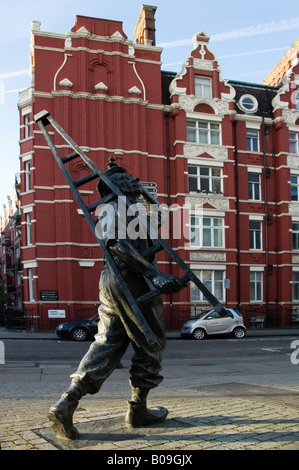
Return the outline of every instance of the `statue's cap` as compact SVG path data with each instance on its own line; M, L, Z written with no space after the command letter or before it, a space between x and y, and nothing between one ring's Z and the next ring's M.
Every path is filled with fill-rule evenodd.
M110 156L110 157L106 165L107 166L107 170L105 171L105 175L110 176L117 173L127 173L126 169L122 167L117 165L113 156ZM110 192L112 191L108 190L107 186L102 179L100 179L97 186L98 191L101 196L105 193Z

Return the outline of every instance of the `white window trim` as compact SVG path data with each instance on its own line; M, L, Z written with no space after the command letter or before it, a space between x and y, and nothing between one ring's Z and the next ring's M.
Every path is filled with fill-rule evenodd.
M33 153L29 153L31 154L26 154L21 157L22 158L22 162L24 162L24 163L31 160L33 155Z
M260 130L261 124L262 123L258 122L246 121L246 129L259 130Z
M24 269L26 269L38 267L38 262L36 261L25 261L23 264Z
M218 167L223 168L224 166L223 162L213 161L210 160L212 159L202 158L198 159L188 158L187 160L188 166L201 166ZM188 174L188 171L185 173Z
M21 113L22 115L22 116L30 114L32 111L32 106L28 106L24 108L23 108Z
M28 206L23 208L22 209L22 210L24 214L28 213L33 212L33 206Z
M248 173L257 173L261 174L262 173L262 169L259 167L254 166L252 167L248 166L247 169Z
M186 119L202 121L206 122L207 121L213 121L218 123L221 124L223 118L214 114L201 113L193 112L192 113L188 112L186 114Z

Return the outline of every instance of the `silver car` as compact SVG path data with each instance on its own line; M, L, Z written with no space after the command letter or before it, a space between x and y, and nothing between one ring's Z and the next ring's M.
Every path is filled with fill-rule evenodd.
M228 334L235 338L239 339L244 338L246 332L246 328L243 321L243 317L237 309L226 308L226 315L222 316L214 310L212 310L186 322L183 326L180 333L181 337L192 337L198 340L204 339L208 335L215 335Z

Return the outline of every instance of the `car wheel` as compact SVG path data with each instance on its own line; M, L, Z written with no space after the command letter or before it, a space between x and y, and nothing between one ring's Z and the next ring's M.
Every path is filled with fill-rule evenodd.
M194 339L201 340L205 338L206 334L205 330L201 328L198 328L194 330L192 334Z
M240 327L236 327L232 332L232 335L234 338L241 339L245 337L245 332L244 328Z
M72 330L70 335L72 340L75 341L85 341L88 337L88 332L85 328L81 327L77 327Z

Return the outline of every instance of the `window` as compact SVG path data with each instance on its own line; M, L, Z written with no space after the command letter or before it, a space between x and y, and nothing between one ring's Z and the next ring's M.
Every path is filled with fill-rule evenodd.
M291 176L291 200L294 201L299 201L299 177L297 176Z
M24 115L24 120L25 132L24 137L26 140L26 138L30 137L30 116L31 115L28 114Z
M251 152L258 152L259 150L259 134L257 130L255 130L247 129L246 133L247 145L247 150Z
M31 181L30 166L30 162L25 162L25 190L28 191L31 189Z
M299 152L299 133L291 132L293 133L289 133L289 152L292 153L298 154Z
M261 250L262 246L261 239L261 222L259 221L250 220L249 223L250 246L251 251L252 250Z
M261 302L262 300L262 272L260 271L251 271L250 274L250 300L254 302Z
M191 216L191 237L190 242L191 246L201 247L220 248L224 248L224 229L223 218L203 217L195 216Z
M195 274L211 293L220 301L224 300L224 271L218 270L202 270L198 271L194 271ZM195 284L191 283L190 285L191 291L191 301L196 302L200 301L201 302L206 301L206 299L200 290Z
M195 76L195 96L200 97L206 98L210 98L212 97L212 93L211 80L209 77Z
M292 225L292 249L295 250L299 250L299 222L293 222Z
M27 213L26 216L26 229L27 241L27 245L31 245L32 243L31 223L31 213Z
M34 301L34 285L33 274L33 270L32 268L28 268L28 278L29 296L29 300L30 302Z
M195 120L187 120L187 140L190 142L194 142L198 143L220 145L220 125L217 123Z
M299 110L299 92L295 92L295 106L296 110Z
M188 176L189 192L200 192L204 191L207 192L222 193L222 168L207 167L193 166L188 166Z
M247 113L254 113L257 111L258 107L258 103L257 99L254 96L247 94L243 95L242 95L238 102L238 105L241 110Z
M251 200L261 200L260 181L260 174L256 173L249 173L248 176L248 198Z
M293 286L292 292L293 290L292 295L293 301L299 301L299 272L293 271L293 277L292 288Z

